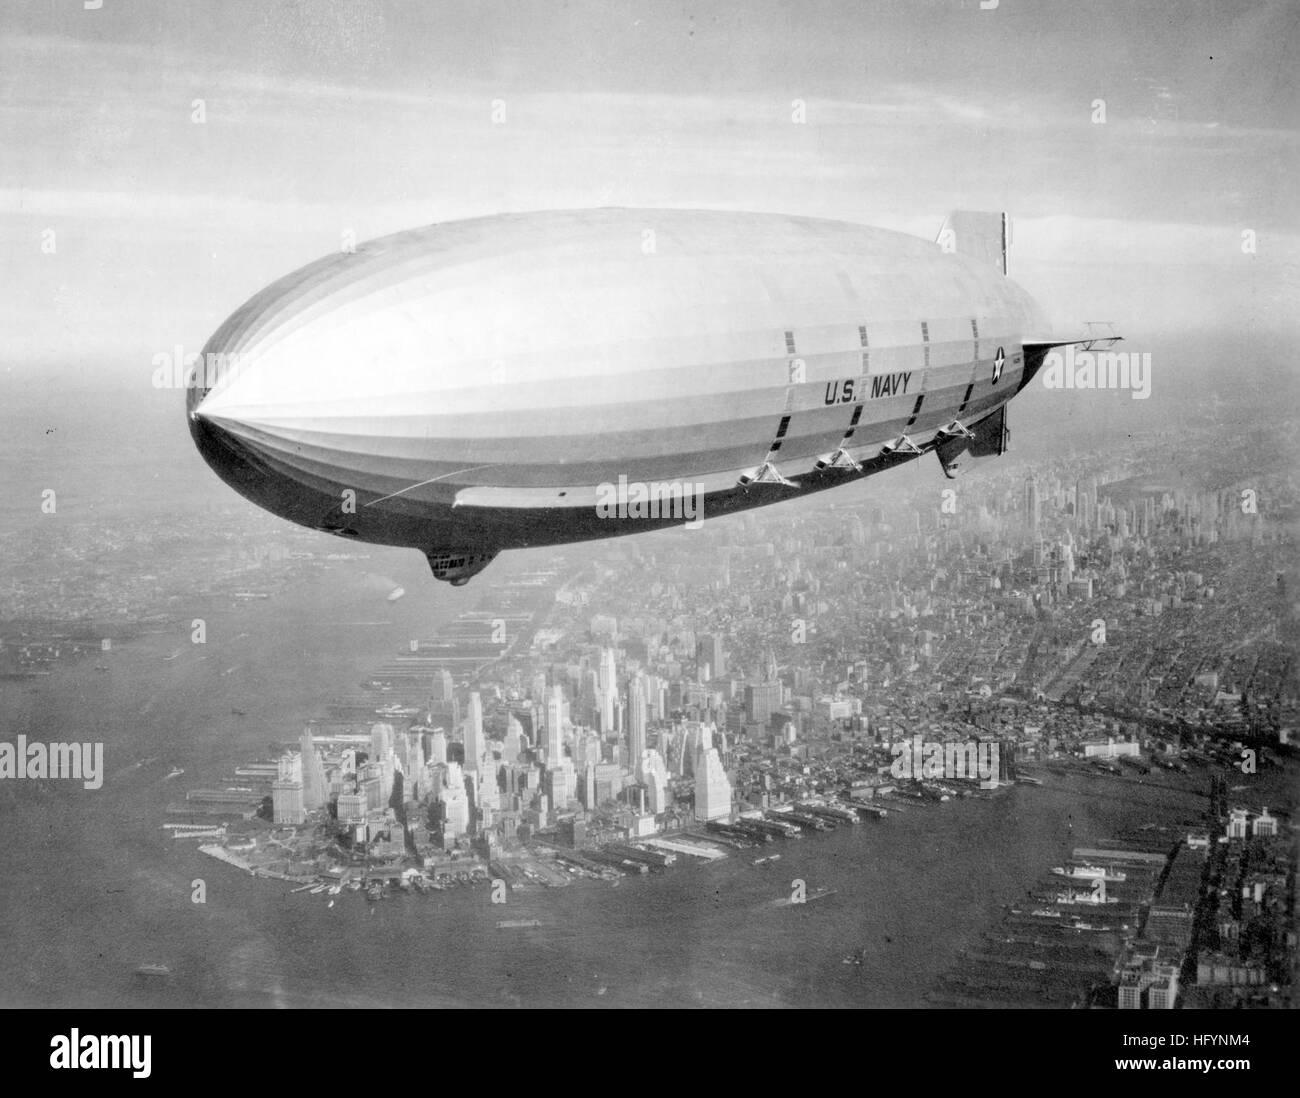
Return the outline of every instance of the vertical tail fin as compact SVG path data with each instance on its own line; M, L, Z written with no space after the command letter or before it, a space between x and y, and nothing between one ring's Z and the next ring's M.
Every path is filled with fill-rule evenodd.
M1005 212L982 212L959 210L950 213L943 223L937 241L945 252L966 255L995 267L1003 275L1007 275L1007 252L1009 223Z

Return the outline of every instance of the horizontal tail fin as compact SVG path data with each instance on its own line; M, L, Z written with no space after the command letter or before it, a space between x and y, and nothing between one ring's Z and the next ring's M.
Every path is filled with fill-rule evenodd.
M943 251L967 256L995 267L1003 275L1007 275L1007 252L1009 224L1005 212L983 212L959 210L950 213L945 219L937 240Z
M1084 351L1107 350L1125 338L1116 332L1114 323L1109 321L1084 321L1084 331L1073 335L1049 336L1031 336L1023 339L1023 345L1026 350L1043 350L1070 345L1080 346Z

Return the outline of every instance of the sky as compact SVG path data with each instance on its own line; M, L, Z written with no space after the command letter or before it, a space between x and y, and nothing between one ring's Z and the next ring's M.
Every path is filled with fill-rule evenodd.
M603 0L476 2L5 0L0 20L0 370L9 377L69 375L147 384L159 351L198 350L223 319L269 281L355 240L434 222L510 211L619 205L774 211L881 225L932 238L952 208L1006 209L1013 219L1012 274L1065 330L1091 319L1112 320L1141 350L1143 338L1171 331L1296 331L1300 284L1300 3L1131 0L936 0L698 3Z

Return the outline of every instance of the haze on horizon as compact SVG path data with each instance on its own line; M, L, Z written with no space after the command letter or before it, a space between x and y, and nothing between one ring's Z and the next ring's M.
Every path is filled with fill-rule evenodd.
M1148 333L1296 331L1300 225L1300 114L1295 72L1300 10L1285 0L1252 3L1002 2L851 2L657 5L581 0L568 4L225 3L210 7L151 0L104 0L100 9L18 0L0 14L0 280L7 317L0 366L12 379L109 380L148 389L152 356L178 345L197 351L222 319L266 283L342 245L429 222L518 210L612 205L766 210L884 225L932 238L949 208L1008 209L1014 220L1012 275L1069 331L1088 318L1114 319L1137 344ZM1256 252L1242 252L1244 231L1256 233ZM1105 100L1106 123L1094 123L1097 100Z

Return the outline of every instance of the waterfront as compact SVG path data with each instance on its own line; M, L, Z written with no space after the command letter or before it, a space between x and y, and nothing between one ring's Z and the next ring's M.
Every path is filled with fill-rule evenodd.
M210 627L207 651L163 661L176 647L171 637L150 636L114 649L111 674L96 674L88 660L62 667L46 679L6 684L0 697L5 723L40 738L104 738L108 779L100 792L52 782L0 788L7 840L0 855L0 915L10 929L0 973L5 1005L281 1005L916 1006L957 957L1075 845L1147 823L1192 823L1204 804L1196 774L1165 786L1073 775L1008 790L994 799L960 799L766 847L783 859L766 867L739 853L710 865L680 862L664 874L513 894L498 906L481 887L372 903L346 892L336 904L219 864L159 829L176 765L197 783L216 780L238 759L294 732L302 717L400 643L415 623L426 633L435 623L419 599L386 607L392 624L342 631L319 622L363 620L374 592L320 574ZM808 905L775 906L795 878L838 893ZM235 695L258 699L243 718L230 713ZM465 607L442 590L439 609L452 616ZM206 881L206 904L191 903L191 881ZM143 964L167 965L167 976L137 975ZM843 955L860 948L862 965L842 965ZM501 920L539 922L538 926L497 928Z
M483 693L494 744L540 666L567 683L582 725L595 722L591 691L564 669L596 666L595 636L617 614L632 650L618 659L648 663L652 641L689 721L719 710L721 683L697 684L697 629L718 637L739 683L774 686L767 650L781 650L782 712L799 715L798 740L780 749L781 767L762 785L772 728L754 719L742 686L723 699L742 719L728 734L744 799L803 800L828 765L829 745L890 727L983 734L965 720L976 684L1043 686L1060 703L1020 698L995 725L1043 762L1053 738L1075 744L1094 734L1151 736L1167 724L1120 693L1140 685L1150 652L1162 706L1205 707L1222 742L1199 743L1187 773L1109 774L1080 760L994 795L907 806L880 820L738 852L707 866L682 857L664 873L516 892L495 906L485 885L415 896L396 892L377 904L345 890L336 901L218 863L161 828L184 790L238 784L231 771L297 742L305 723L370 726L380 700L425 701L425 669L413 677L410 641L449 636L448 624L493 600L491 584L557 566L548 552L508 554L469 589L433 585L419 555L323 541L305 532L233 525L193 500L193 527L171 547L176 518L136 518L141 544L90 556L99 529L58 525L19 545L31 561L15 573L16 605L62 616L106 604L114 610L111 651L49 659L33 647L34 677L0 680L0 716L9 739L104 741L106 782L97 792L66 782L0 782L0 914L8 928L0 977L4 1005L594 1005L921 1006L939 1003L947 975L1007 946L1001 920L1073 850L1148 824L1200 826L1210 772L1236 756L1225 744L1249 730L1244 705L1210 703L1176 646L1219 667L1224 688L1261 668L1252 696L1277 690L1276 653L1288 633L1270 636L1243 607L1262 605L1285 545L1235 541L1195 558L1218 593L1155 617L1125 617L1086 683L1118 684L1105 710L1085 711L1066 626L1118 611L1114 599L1063 600L1054 625L1015 615L966 620L988 600L969 584L935 592L929 557L896 536L872 504L753 525L615 544L572 557L599 565L554 610L538 649L457 683ZM791 601L818 613L830 644L815 661L783 639ZM1243 804L1285 806L1278 769L1232 780ZM908 529L928 520L899 480L900 495L883 501ZM785 560L804 559L824 594L762 559L765 545ZM986 487L1010 507L999 521L1014 542L1020 494ZM804 906L788 904L793 879L832 893ZM844 530L868 567L839 569ZM948 574L958 576L965 543L946 534ZM854 667L834 696L824 667ZM463 745L463 726L445 710L436 719ZM193 618L205 619L206 645L191 644ZM206 882L206 904L190 902L194 879ZM535 712L529 731L536 749L544 726ZM729 586L709 588L726 560ZM95 514L110 532L127 519ZM957 706L935 711L952 687ZM638 587L635 574L667 577Z

